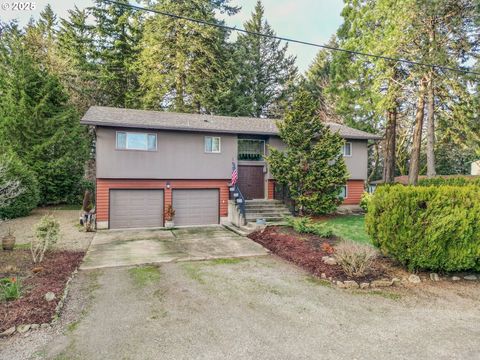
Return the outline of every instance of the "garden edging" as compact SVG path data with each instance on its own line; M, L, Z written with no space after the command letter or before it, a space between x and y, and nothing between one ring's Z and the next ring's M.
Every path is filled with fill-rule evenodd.
M78 272L78 266L72 273L65 284L65 287L62 295L55 309L55 312L52 319L49 323L35 324L22 324L10 327L6 330L0 334L0 338L8 337L14 335L15 333L24 334L31 330L44 329L50 328L52 326L58 321L61 311L65 303L66 298L68 294L71 282L74 278Z

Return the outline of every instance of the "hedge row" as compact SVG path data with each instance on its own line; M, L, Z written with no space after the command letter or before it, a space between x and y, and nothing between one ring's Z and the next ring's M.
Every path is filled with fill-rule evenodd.
M420 186L440 186L444 185L457 186L462 186L473 185L480 186L480 177L459 176L451 177L438 177L419 179L418 184Z
M368 204L368 212L366 216L367 231L372 238L374 243L383 253L396 259L410 269L415 269L419 268L440 271L452 271L473 270L480 271L480 187L472 185L468 186L440 186L418 187L398 185L379 187Z

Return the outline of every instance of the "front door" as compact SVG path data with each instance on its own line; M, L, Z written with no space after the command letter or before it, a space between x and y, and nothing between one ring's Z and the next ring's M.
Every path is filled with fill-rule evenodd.
M247 200L256 199L264 199L264 179L263 166L239 165L238 170L238 185L242 193Z

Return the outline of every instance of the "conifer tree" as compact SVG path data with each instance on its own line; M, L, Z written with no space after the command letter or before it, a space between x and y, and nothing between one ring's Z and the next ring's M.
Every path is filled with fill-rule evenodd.
M40 187L40 204L64 202L77 192L83 176L84 164L88 152L85 139L85 129L80 126L78 115L71 106L67 104L68 96L56 76L51 75L47 69L33 59L25 45L23 34L13 26L3 29L0 45L0 74L2 79L0 86L0 143L14 151L36 174Z
M284 121L278 121L280 136L288 148L283 152L274 148L269 148L270 154L267 158L272 174L278 183L286 187L299 210L300 214L324 214L332 212L342 202L339 196L341 188L347 182L348 174L341 152L344 141L338 134L332 132L320 119L317 114L318 102L305 90L301 88L295 96L291 108L286 111Z
M227 86L232 77L229 67L228 47L226 41L228 34L225 30L212 26L208 26L185 20L159 15L154 15L146 20L143 38L140 46L141 50L136 65L140 75L142 106L151 109L167 109L180 112L198 112L217 113L219 109L223 107L222 101L229 91ZM223 23L216 18L216 12L223 12L227 14L234 14L239 9L229 5L230 0L207 0L179 1L167 0L157 2L153 5L154 9L219 24Z
M292 95L298 71L295 65L295 57L287 54L288 44L282 45L280 40L251 34L239 34L235 46L235 68L237 81L234 89L236 105L235 115L259 117L281 117L284 107L280 105L284 100ZM244 23L244 28L248 31L272 36L276 34L265 18L264 8L260 0L256 4L250 19Z

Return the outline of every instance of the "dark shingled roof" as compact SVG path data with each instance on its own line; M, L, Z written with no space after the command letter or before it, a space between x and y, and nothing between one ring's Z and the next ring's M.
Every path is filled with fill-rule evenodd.
M279 120L258 118L217 116L201 114L193 114L157 111L138 110L108 107L92 106L89 109L81 120L81 124L100 126L154 129L207 132L243 134L276 135L279 133L275 122ZM381 139L381 136L372 134L335 123L327 123L331 130L339 133L343 138L352 139Z

